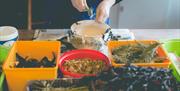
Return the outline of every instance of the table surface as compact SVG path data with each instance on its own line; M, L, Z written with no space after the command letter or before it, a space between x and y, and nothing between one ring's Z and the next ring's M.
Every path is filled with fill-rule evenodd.
M175 39L180 38L180 29L129 29L130 31L134 33L135 37L135 39L140 40L147 39L158 40L171 39ZM34 31L31 31L19 30L19 40L32 40L34 35ZM65 30L63 29L56 29L58 32L63 31ZM53 29L48 29L48 31L52 30Z
M134 33L135 37L135 39L139 40L144 39L149 39L158 40L171 39L175 39L180 38L180 29L130 29L130 31L132 31Z
M32 40L34 35L34 31L20 30L18 31L19 35L19 40Z

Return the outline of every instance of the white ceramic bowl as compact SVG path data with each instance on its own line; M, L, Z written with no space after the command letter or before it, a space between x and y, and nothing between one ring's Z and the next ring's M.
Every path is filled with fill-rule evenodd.
M104 23L98 23L93 20L81 20L83 21L79 21L73 24L71 27L72 32L76 34L77 35L87 37L102 37L102 36L106 31L106 30L110 28L111 27Z
M74 34L75 37L72 37L72 41L70 41L73 45L74 46L79 49L91 49L100 50L101 47L104 43L103 38L102 38L106 31L107 30L111 27L104 23L98 23L93 20L81 20L83 21L79 21L75 23L71 26L71 29ZM77 43L77 39L79 40ZM84 40L84 44L83 42Z

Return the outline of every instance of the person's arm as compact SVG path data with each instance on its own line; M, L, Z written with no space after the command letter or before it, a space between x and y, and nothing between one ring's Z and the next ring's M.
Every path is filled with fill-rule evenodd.
M105 21L109 16L110 8L114 5L120 2L121 1L123 0L102 0L98 6L96 10L96 21L100 23L106 22ZM71 0L72 4L78 11L83 12L84 11L87 6L88 8L86 0Z
M96 21L100 23L106 22L104 21L109 17L110 9L116 2L116 0L102 0L100 4L98 6L96 12Z

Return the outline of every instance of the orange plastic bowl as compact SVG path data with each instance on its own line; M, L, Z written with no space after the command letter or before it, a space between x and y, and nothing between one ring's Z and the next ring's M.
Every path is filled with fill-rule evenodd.
M110 62L109 58L100 52L95 50L85 49L79 49L77 50L73 50L65 53L61 56L59 64L59 67L62 72L65 76L68 76L76 78L80 78L86 76L96 76L96 74L82 74L74 73L67 71L64 70L63 64L67 61L75 59L84 58L90 58L94 60L98 59L99 60L103 60L103 61L105 64L107 68L107 70L110 66Z

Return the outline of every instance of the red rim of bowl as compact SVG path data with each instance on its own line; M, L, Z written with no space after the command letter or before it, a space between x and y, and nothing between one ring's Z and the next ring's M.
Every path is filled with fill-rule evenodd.
M109 58L102 53L98 51L94 50L86 49L77 49L79 50L75 50L69 51L63 54L60 58L59 63L59 67L60 69L64 75L69 75L67 76L78 78L86 76L96 76L96 74L81 74L69 72L64 70L63 64L67 61L69 60L63 60L66 58L78 53L84 52L89 53L93 53L93 55L96 54L98 55L95 57L101 56L99 58L100 60L100 58L104 60L102 61L105 62L107 70L110 66L110 62Z

